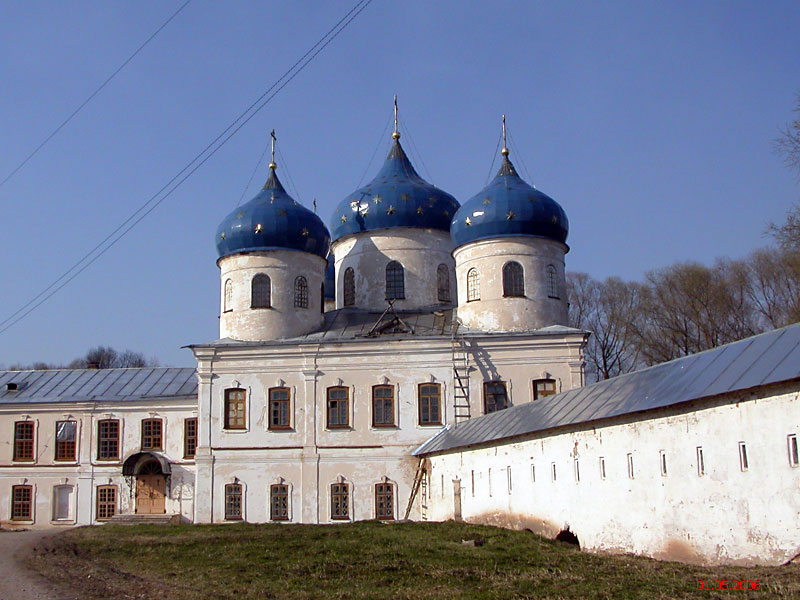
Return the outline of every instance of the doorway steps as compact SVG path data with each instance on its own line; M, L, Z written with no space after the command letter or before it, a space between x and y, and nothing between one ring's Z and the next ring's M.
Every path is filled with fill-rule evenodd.
M181 518L179 514L117 514L107 522L111 524L132 525L165 525L180 524Z

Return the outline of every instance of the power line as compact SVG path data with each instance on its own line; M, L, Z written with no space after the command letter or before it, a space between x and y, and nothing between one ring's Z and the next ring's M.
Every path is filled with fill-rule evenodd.
M270 146L269 143L267 143L253 170L249 179L237 203L237 209L239 205L240 207L242 201L247 193L258 170Z
M375 157L385 138L386 133L391 125L392 121L391 116L387 121L386 125L383 130L380 137L378 143L373 151L369 161L356 187L357 189L361 187L361 184L368 172Z
M110 83L112 79L130 63L190 2L192 0L187 0L152 34L98 87L75 109L71 112L67 118L63 121L20 163L0 182L0 188L7 182L19 171L65 126L103 89Z
M410 143L410 149L412 154L421 166L429 181L433 180L432 179L431 175L426 166L419 151L418 150L412 136L406 119L399 119L402 124L403 124L403 128L407 135L408 139Z
M492 161L484 184L484 188L488 184L493 172L494 166L502 138L502 135L499 134L497 144L495 150L492 155Z
M283 89L357 17L374 0L359 0L353 8L347 13L329 30L269 88L179 172L110 234L52 283L14 313L0 323L0 335L21 320L65 286L103 255L166 199L218 151ZM171 186L159 200L155 199Z

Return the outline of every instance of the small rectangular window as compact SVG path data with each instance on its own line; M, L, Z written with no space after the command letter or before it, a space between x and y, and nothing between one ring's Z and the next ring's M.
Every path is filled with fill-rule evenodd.
M270 487L271 504L270 517L271 521L289 521L289 500L288 485L282 484L275 484Z
M442 425L440 405L441 407L441 388L439 384L420 384L418 388L419 404L419 425Z
M575 458L577 459L574 459L574 472L575 480L576 482L580 482L580 472L579 459Z
M56 426L55 461L72 461L76 460L76 437L77 423L74 421L57 421Z
M533 399L536 400L556 394L556 381L553 379L538 379L532 381L533 389Z
M607 479L606 478L606 469L605 460L603 456L599 457L599 462L600 478L603 480Z
M338 386L336 387L331 387L327 389L327 426L329 429L342 428L349 428L349 391L348 387Z
M509 496L512 492L512 474L511 465L507 466L507 489Z
M391 483L375 484L376 518L380 520L394 520L394 501L393 486Z
M289 388L283 387L278 388L271 388L269 392L269 430L285 430L290 429L290 392Z
M484 383L484 410L485 414L505 409L509 406L505 381L490 381Z
M557 479L556 463L552 461L551 466L551 479L554 483Z
M163 438L162 419L142 419L141 444L141 450L162 450L163 446Z
M184 421L184 458L195 458L198 436L198 419L194 417L192 418L186 418Z
M33 488L29 485L12 486L12 509L11 516L12 520L32 521L33 492Z
M16 461L34 461L34 423L30 421L15 422L14 449L13 459Z
M372 387L372 407L373 427L395 427L394 414L394 387L389 385L380 385Z
M98 420L98 460L117 460L119 455L119 420L113 419Z
M532 462L530 471L531 483L535 483L536 481L536 476L535 463L534 465Z
M699 477L705 475L705 470L703 448L699 446L696 449L697 469L697 473Z
M475 474L474 470L471 470L471 491L473 498L475 495Z
M231 430L242 430L246 429L246 394L244 389L234 388L225 390L224 421L224 428Z
M628 453L627 457L628 477L633 480L635 476L634 467L633 457L632 453Z
M660 468L661 476L666 478L667 474L666 452L662 449L659 453Z
M98 486L96 493L96 519L102 521L111 519L117 512L117 491L115 486Z
M739 442L738 446L739 452L740 470L744 472L748 470L749 466L746 446L745 442Z
M800 459L798 451L798 445L797 438L796 434L790 434L787 439L788 443L789 462L791 467L797 467L800 463Z
M349 507L349 492L347 484L341 483L339 484L331 484L331 518L334 520L349 520L350 516Z
M242 485L238 484L227 484L225 487L225 520L242 520Z

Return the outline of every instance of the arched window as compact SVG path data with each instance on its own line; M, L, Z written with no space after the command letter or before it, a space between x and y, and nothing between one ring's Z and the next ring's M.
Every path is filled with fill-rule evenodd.
M320 298L320 312L323 313L325 312L325 288L324 281L321 285Z
M444 264L440 264L437 268L437 297L439 302L451 302L450 289L450 280L448 267Z
M558 299L559 297L558 291L557 276L556 268L552 265L548 265L547 270L547 283L548 295L549 297Z
M229 279L225 281L224 288L223 312L227 312L232 311L233 297L232 281Z
M251 296L251 308L271 308L271 284L270 279L266 274L260 273L252 279Z
M391 261L386 268L386 299L392 300L405 298L404 289L404 271L402 265L396 261Z
M344 277L344 292L343 294L344 306L353 306L355 303L355 289L354 272L353 268L349 267L345 270Z
M299 276L295 279L294 288L295 293L294 298L294 306L298 308L308 308L308 285L305 277Z
M524 297L525 293L524 288L524 275L522 266L518 263L513 261L505 264L503 268L503 289L504 297Z
M480 283L479 274L476 268L471 268L467 273L467 302L480 300Z

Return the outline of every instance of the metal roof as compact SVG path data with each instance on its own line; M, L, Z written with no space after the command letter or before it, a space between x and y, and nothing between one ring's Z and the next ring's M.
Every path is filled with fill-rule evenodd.
M196 369L192 368L124 368L120 369L65 369L33 371L0 371L0 404L97 401L109 402L122 401L133 401L149 398L167 399L197 397Z
M712 396L800 378L800 323L655 366L470 420L441 431L413 453L419 456L516 437L563 426L574 425L665 407Z

